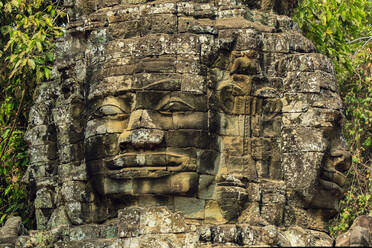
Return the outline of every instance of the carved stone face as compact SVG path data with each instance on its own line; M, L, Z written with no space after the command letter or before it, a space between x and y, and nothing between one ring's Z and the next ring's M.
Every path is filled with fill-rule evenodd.
M326 223L321 223L320 219L329 220L339 209L339 202L343 195L343 187L346 178L344 173L351 166L351 157L342 134L342 103L335 86L333 77L321 70L313 72L288 73L287 80L285 87L288 91L283 98L283 129L282 133L283 155L282 164L288 193L287 197L288 205L292 205L292 210L288 210L287 215L308 216L304 217L297 217L295 223L323 230L327 229ZM294 90L295 87L303 88Z
M102 195L111 196L129 195L133 196L154 195L194 195L198 193L199 174L215 173L214 164L216 141L210 127L212 124L209 119L210 111L205 77L197 73L192 74L182 73L185 65L178 65L177 57L173 55L151 57L140 51L137 59L130 56L124 56L118 60L104 64L101 73L103 80L96 79L95 84L90 86L88 98L88 118L85 137L86 160L90 176L93 181L93 186ZM134 70L133 75L127 75L125 69L120 70L121 61L129 61ZM163 42L164 36L152 37L152 42L157 43ZM99 88L104 88L109 84L112 89L111 93L101 92ZM167 46L178 46L178 42L171 37ZM140 44L144 40L137 40L136 45Z
M339 201L343 196L343 190L342 188L345 183L346 177L344 173L349 169L351 162L351 156L347 148L345 140L342 138L341 123L343 116L337 111L332 111L328 113L327 117L332 119L330 121L330 126L323 129L323 133L324 144L327 145L322 158L320 169L318 176L316 190L309 204L313 208L334 210L334 212L339 210Z

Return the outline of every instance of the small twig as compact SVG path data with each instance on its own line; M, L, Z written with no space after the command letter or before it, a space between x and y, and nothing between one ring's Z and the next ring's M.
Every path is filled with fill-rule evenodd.
M368 39L372 39L372 36L367 36L365 37L361 37L354 40L348 42L348 44L350 44L356 42L360 40Z
M7 138L0 137L0 146L6 139ZM7 129L12 127L11 126L6 126L1 129L3 130Z
M18 107L16 115L14 120L13 123L11 130L7 136L5 140L4 147L3 145L0 157L1 160L0 161L4 161L3 160L2 158L6 150L7 145L8 147L9 140L16 126L16 123L18 118L20 114L21 107L23 103L23 101L25 94L25 89L23 89L21 98L20 103Z
M363 192L362 188L360 186L361 184L360 179L360 175L356 164L353 164L353 172L354 172L353 178L353 182L352 184L357 187L355 188L361 193Z
M372 40L372 36L370 37L369 38L353 55L354 57L357 53L358 54L359 51L364 48L366 44L367 44Z

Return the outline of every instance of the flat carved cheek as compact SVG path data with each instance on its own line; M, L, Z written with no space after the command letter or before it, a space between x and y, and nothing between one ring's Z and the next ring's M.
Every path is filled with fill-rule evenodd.
M116 141L118 138L119 134L108 134L104 135L99 135L91 137L87 139L86 138L84 142L85 150L85 157L87 161L99 159L112 156L117 155L119 151L119 146L118 146Z
M155 111L147 111L149 117L154 125L156 129L165 130L174 129L173 120L173 119L172 115L165 115ZM140 125L144 126L148 126L145 121L147 120L141 120L142 124Z
M208 113L206 112L196 112L192 113L174 113L173 116L173 125L175 129L191 129L206 130L208 125Z
M94 119L96 120L92 120L88 121L85 133L85 138L89 138L96 135L112 134L117 133L121 133L126 128L128 124L128 120L122 120L98 119Z

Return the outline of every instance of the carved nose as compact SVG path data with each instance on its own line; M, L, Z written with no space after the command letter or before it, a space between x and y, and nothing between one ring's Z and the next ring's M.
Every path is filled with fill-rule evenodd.
M333 162L336 170L341 172L345 172L346 171L350 168L351 164L351 154L349 151L345 150L339 150L331 152L331 156L333 157Z
M164 131L157 129L151 118L149 114L146 110L136 110L131 114L128 125L127 129L120 135L118 140L120 148L123 150L127 149L128 147L139 148L153 148L153 147L161 144L164 138Z
M119 143L120 147L122 150L126 149L131 146L135 148L148 148L150 149L162 143L164 136L164 131L156 129L148 129L140 128L142 129L138 129L124 132L120 135L119 139Z

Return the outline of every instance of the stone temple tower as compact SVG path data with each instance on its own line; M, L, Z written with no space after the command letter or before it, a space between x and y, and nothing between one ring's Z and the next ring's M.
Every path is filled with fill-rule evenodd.
M327 235L327 222L337 213L346 171L350 165L350 156L341 133L342 103L337 91L331 60L316 52L312 43L304 37L290 17L298 1L264 0L107 0L65 1L69 17L64 39L59 42L52 80L38 85L31 110L27 138L30 144L30 165L26 179L35 191L34 203L37 229L15 240L17 247L187 247L311 246L332 245L333 240Z

